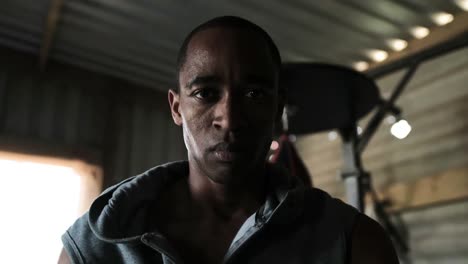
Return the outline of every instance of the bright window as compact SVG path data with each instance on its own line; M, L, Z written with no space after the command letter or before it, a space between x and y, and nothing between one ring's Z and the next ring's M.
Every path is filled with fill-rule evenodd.
M67 166L47 163L31 161L27 159L10 159L0 155L0 208L1 212L0 219L0 263L56 263L62 246L60 237L69 226L74 222L81 212L80 211L83 191L83 177L87 177L71 166Z

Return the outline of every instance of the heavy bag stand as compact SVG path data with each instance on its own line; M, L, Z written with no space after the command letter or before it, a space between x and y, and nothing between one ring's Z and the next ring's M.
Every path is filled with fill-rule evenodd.
M373 80L361 73L341 66L317 63L297 63L283 65L279 85L288 90L287 107L289 132L296 135L319 132L334 129L339 131L343 141L342 151L343 159L343 167L341 173L345 186L347 202L363 213L365 209L365 196L369 193L372 200L376 216L392 238L399 254L401 259L406 259L409 251L407 240L403 238L402 233L393 223L385 209L385 202L379 200L375 191L372 187L370 174L363 169L361 155L367 144L388 112L395 109L394 103L399 96L417 68L417 63L410 67L397 86L388 101L381 99L378 88ZM357 134L357 122L374 108L378 108L361 135Z

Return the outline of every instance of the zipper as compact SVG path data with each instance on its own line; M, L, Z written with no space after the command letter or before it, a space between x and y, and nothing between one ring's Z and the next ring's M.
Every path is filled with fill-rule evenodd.
M141 236L141 242L160 253L162 255L162 259L164 264L184 264L184 263L181 259L176 253L174 249L170 246L168 240L166 239L162 236L157 234L151 233L147 233Z
M246 230L245 234L234 242L230 247L227 252L222 263L227 264L231 262L234 258L236 255L236 253L240 252L242 247L245 247L252 238L253 237L262 229L265 223L262 221L263 222L258 222L256 223ZM262 220L264 220L263 217Z

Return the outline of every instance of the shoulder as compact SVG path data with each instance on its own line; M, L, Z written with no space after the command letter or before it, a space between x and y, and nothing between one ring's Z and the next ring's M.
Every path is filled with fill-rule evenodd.
M72 263L93 263L98 262L103 259L116 260L113 256L118 248L114 244L103 241L95 234L89 224L89 216L87 212L82 217L78 218L75 222L61 237L64 250L67 254Z
M378 223L367 216L359 212L353 207L339 200L332 197L327 193L319 189L313 188L306 188L302 193L304 194L303 211L304 220L307 226L312 227L311 231L315 240L319 241L316 246L321 249L320 254L330 253L328 255L337 258L341 257L342 260L352 264L358 263L363 264L372 263L395 264L399 262L391 242L384 230Z
M157 194L164 190L168 184L185 175L188 169L185 161L164 164L153 168L139 175L128 178L106 189L92 204L89 211L77 220L62 236L62 241L65 251L73 263L99 262L100 259L105 259L112 263L118 263L122 252L135 254L136 259L143 251L136 244L140 245L139 238L147 231L147 213L146 208L152 204Z
M359 213L355 208L339 200L332 197L327 193L319 189L313 188L308 188L303 191L304 196L303 203L303 218L306 223L306 225L311 227L315 237L319 238L323 245L328 244L333 245L338 243L343 248L343 252L346 252L351 239L352 230Z
M356 218L359 213L355 208L338 199L332 197L326 192L322 190L315 188L305 188L304 193L304 204L306 213L312 214L316 216L321 216L326 222L330 223L335 223L341 226L345 229L349 231L351 230Z
M133 240L123 241L114 241L116 242L106 241L99 237L92 229L89 223L89 218L87 213L81 217L62 235L63 251L59 260L63 263L144 263L145 259L151 260L152 263L160 263L160 256L151 251L149 247L146 246L140 241L141 237ZM66 262L67 255L69 262Z
M363 214L359 214L355 222L352 233L351 254L351 264L358 263L366 264L370 263L397 264L399 262L391 241L382 227L375 221Z
M70 259L73 263L85 263L84 257L83 250L87 250L82 246L94 244L94 235L89 227L88 222L88 215L87 213L75 221L75 222L61 237L64 249Z

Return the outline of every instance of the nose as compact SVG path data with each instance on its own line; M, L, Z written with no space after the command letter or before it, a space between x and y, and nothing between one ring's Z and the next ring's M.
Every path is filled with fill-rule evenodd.
M214 111L213 126L218 130L226 132L231 132L235 133L239 131L245 125L246 121L244 117L242 106L241 102L227 92L217 103L214 107L215 107Z

